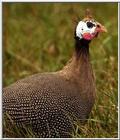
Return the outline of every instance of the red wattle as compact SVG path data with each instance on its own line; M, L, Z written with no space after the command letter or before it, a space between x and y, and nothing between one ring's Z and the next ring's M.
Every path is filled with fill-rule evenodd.
M84 33L83 36L83 38L87 40L90 40L94 37L89 33Z

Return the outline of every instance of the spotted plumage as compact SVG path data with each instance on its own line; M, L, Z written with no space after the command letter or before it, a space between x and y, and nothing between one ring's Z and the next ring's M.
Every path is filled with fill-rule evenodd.
M74 126L73 125L72 119L76 117L77 118L82 119L86 118L86 114L90 113L90 109L88 109L86 104L83 102L89 103L89 107L92 106L90 99L86 99L86 101L82 98L76 85L71 82L71 81L64 79L60 73L59 74L55 73L47 74L37 74L35 75L19 81L9 87L5 88L4 91L3 106L3 110L8 112L12 117L12 119L16 121L17 125L21 125L21 123L22 123L29 126L30 122L33 127L34 131L41 137L56 137L57 134L59 138L60 137L69 137L69 136L68 132L72 130ZM78 105L81 104L80 106Z

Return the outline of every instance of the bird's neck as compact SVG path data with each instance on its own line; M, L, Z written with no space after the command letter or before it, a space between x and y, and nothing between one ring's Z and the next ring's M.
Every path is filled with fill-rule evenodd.
M82 65L85 64L89 63L89 42L84 40L75 40L75 49L72 59L73 62L74 60L74 63L78 64L75 66L79 67L82 63Z
M89 71L91 66L90 64L89 55L89 42L87 42L83 40L75 40L75 50L73 54L72 59L70 59L66 66L63 68L62 72L66 74L68 76L66 77L77 76L81 76L81 78L88 74Z
M89 99L89 97L93 97L94 96L93 94L94 92L92 91L95 91L94 80L93 72L92 67L90 63L89 52L89 43L87 42L77 40L75 43L75 50L72 57L64 68L60 71L60 75L64 77L68 82L69 80L69 84L71 83L76 84L74 85L78 88L76 89L82 92L80 93L84 93L85 97L87 96ZM89 96L90 95L92 96Z

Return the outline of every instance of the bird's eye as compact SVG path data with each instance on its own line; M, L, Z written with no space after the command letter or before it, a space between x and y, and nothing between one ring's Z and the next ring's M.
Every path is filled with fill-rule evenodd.
M87 22L87 27L89 28L93 28L91 27L96 26L91 22Z
M98 23L97 27L100 28L100 25Z

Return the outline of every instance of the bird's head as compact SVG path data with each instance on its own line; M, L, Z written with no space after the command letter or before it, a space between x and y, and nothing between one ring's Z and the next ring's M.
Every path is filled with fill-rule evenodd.
M86 15L84 19L78 22L78 23L75 30L75 38L79 39L80 40L84 39L85 40L90 41L94 38L98 36L99 33L103 32L107 32L107 29L101 24L93 19L91 13L89 9L86 10Z

